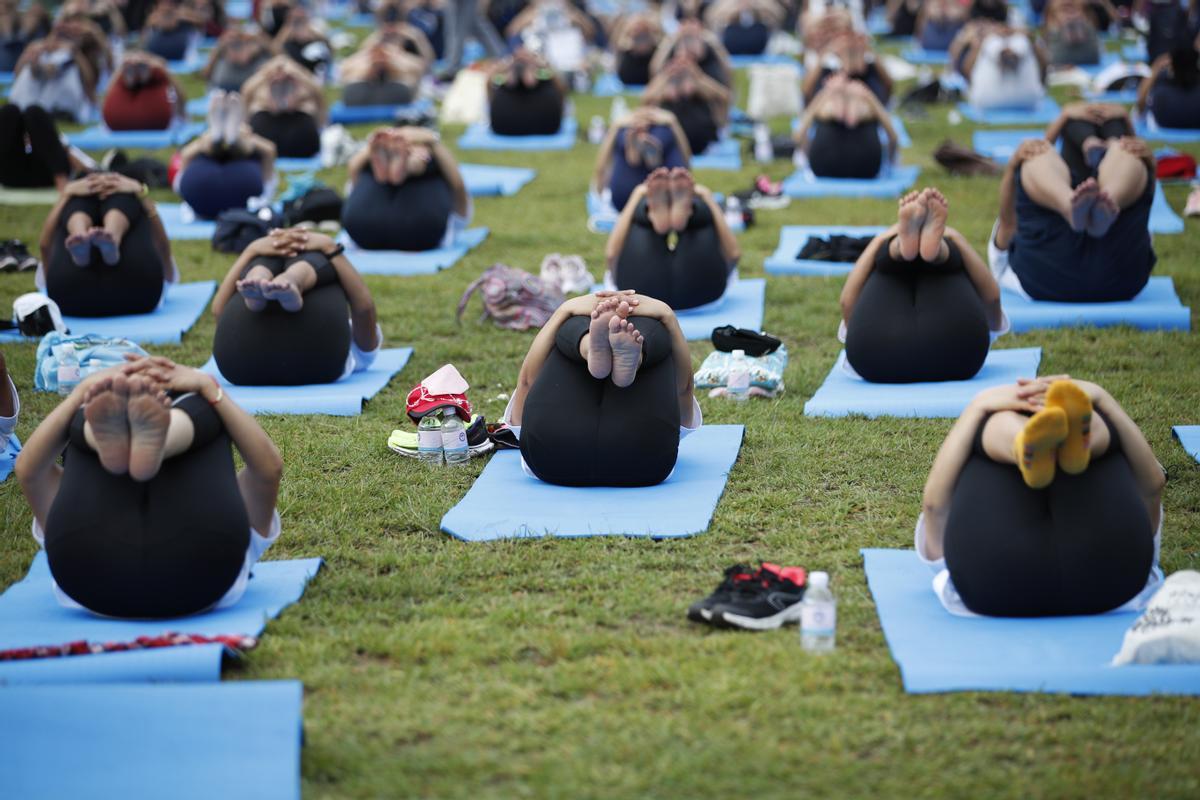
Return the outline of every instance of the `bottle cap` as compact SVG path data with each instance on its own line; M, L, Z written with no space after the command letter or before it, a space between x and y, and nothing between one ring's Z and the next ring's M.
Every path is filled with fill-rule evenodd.
M731 355L735 357L745 357L745 351L741 349L736 349L732 351Z
M821 571L814 571L808 575L808 582L810 587L819 589L827 587L829 582L829 576L827 572Z

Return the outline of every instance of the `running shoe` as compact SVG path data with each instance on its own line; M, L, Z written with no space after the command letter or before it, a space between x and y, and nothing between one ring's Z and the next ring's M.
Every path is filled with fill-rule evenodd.
M0 270L7 272L21 272L36 269L40 262L37 258L30 254L25 244L19 240L12 240L4 243L0 257Z
M481 456L492 450L496 446L488 434L488 428L485 418L477 414L472 416L470 424L467 428L468 447L471 457ZM390 450L405 457L417 458L419 454L419 443L417 431L396 429L392 431L387 443Z
M799 621L802 601L804 596L806 575L802 568L787 568L774 572L764 569L756 579L737 586L728 600L714 605L710 611L710 622L720 627L731 627L754 631L773 630L785 624Z
M723 579L710 595L693 603L687 610L687 618L692 621L699 622L709 622L711 618L711 611L714 606L731 600L738 587L753 582L762 570L753 570L747 565L739 563L728 567L725 571Z

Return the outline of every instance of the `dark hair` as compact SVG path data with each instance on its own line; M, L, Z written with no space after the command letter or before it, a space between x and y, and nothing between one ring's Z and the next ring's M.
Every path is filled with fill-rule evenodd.
M1200 84L1200 55L1194 45L1189 43L1173 49L1170 54L1172 75L1175 83L1185 88L1192 88Z

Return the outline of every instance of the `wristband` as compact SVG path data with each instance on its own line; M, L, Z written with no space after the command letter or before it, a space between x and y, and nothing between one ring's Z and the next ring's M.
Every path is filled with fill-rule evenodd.
M345 250L344 244L338 243L333 250L325 254L328 259L332 260L344 254Z

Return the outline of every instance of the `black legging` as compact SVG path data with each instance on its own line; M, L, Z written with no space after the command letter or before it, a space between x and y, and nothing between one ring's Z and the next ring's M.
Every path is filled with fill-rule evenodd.
M346 106L381 106L404 105L411 103L415 96L414 87L395 81L383 81L369 80L355 82L345 85L343 92L343 101Z
M978 373L988 355L990 336L984 305L964 268L962 256L954 242L947 242L951 254L946 262L934 265L920 260L909 262L893 260L888 252L890 242L879 249L874 268L861 291L848 322L845 349L848 362L864 380L881 383L899 383L966 380Z
M676 375L669 332L658 320L635 316L631 319L644 337L643 362L632 385L619 389L608 379L593 379L579 353L580 340L588 332L590 317L576 316L565 321L557 333L555 345L529 391L524 404L520 442L523 459L536 476L547 483L572 486L650 486L666 480L677 460L680 421Z
M85 317L98 317L150 313L158 306L163 292L164 266L154 243L151 220L146 219L141 201L131 193L113 194L103 201L97 196L72 197L62 209L46 270L47 293L57 303L64 314ZM129 220L129 227L120 244L120 258L115 266L107 266L94 248L89 266L80 267L73 262L65 246L68 219L77 212L88 214L94 226L103 226L104 216L111 211L119 211Z
M304 294L302 310L288 313L276 303L270 303L261 311L251 312L240 296L234 296L225 306L217 322L213 344L213 356L222 375L232 383L240 385L306 385L335 382L343 375L351 344L348 301L332 265L322 253L306 252L294 259L278 257L257 257L248 264L243 276L256 266L265 266L276 276L298 260L304 260L313 265L317 275L317 284Z
M290 111L275 113L264 111L259 111L251 115L249 122L251 130L275 144L278 156L285 158L307 158L320 153L320 131L316 120L313 116L302 111Z
M69 597L94 612L114 617L137 618L177 617L201 611L215 604L233 586L243 565L249 541L250 524L237 481L229 438L216 412L199 394L180 397L174 406L189 415L194 427L194 440L186 452L165 460L157 476L143 483L107 472L84 440L82 408L72 423L59 489L46 519L45 546L49 566L56 583Z
M650 63L653 57L653 51L644 55L626 51L618 55L617 66L617 76L625 86L644 86L650 81Z
M813 136L809 144L807 154L812 173L820 177L870 179L879 175L883 163L884 153L879 134L879 123L875 121L866 121L852 128L836 121L818 120L813 126Z
M1115 430L1109 425L1112 439L1107 453L1093 460L1084 473L1074 476L1059 471L1047 489L1030 490L1015 466L996 463L983 452L981 423L973 451L955 486L944 538L946 564L960 598L972 612L994 616L1038 616L1095 614L1117 608L1137 595L1145 586L1153 559L1153 533L1147 511Z
M67 152L61 141L55 124L49 113L39 106L29 106L23 111L13 104L5 104L0 109L0 185L11 187L49 187L55 185L55 176L68 176L70 169ZM26 135L29 141L29 152L26 151Z
M639 202L623 248L614 267L614 281L620 289L634 289L642 294L660 299L676 310L694 308L719 299L725 292L731 268L723 256L711 211L706 203L697 196L687 227L680 233L674 251L668 247L668 237L655 232L649 219L645 199Z
M530 90L522 84L499 86L492 92L490 100L490 118L492 131L497 134L509 136L550 135L559 132L563 122L564 98L561 90L553 79L541 80Z
M1107 120L1100 126L1086 120L1071 119L1064 125L1060 138L1060 152L1070 171L1072 186L1076 186L1088 178L1095 176L1096 170L1088 166L1083 151L1083 142L1089 137L1093 136L1103 140L1133 135L1134 132L1125 118Z
M724 29L722 33L723 43L730 55L758 55L764 53L771 35L771 30L762 21L754 20L748 25L744 25L739 21L733 22Z
M444 238L448 221L454 209L454 196L444 177L431 165L431 169L421 176L409 177L400 185L380 184L368 168L361 171L343 205L342 212L342 225L356 244L364 249L422 251L438 248Z
M711 108L707 102L697 98L690 98L677 101L661 103L661 107L675 115L687 139L692 152L697 155L701 154L719 138L719 130Z

